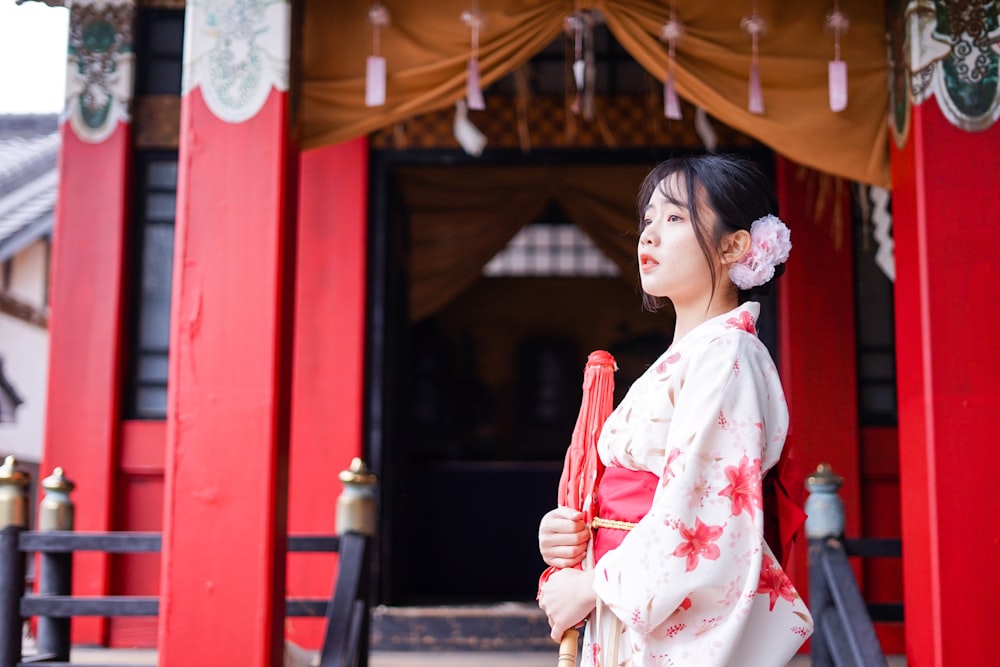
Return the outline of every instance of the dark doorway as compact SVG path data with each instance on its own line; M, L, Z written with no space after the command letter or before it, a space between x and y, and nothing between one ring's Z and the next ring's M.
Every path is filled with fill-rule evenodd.
M520 254L562 253L542 269L476 269L477 275L446 303L415 319L412 287L415 213L407 207L405 179L422 169L465 160L449 150L434 156L384 152L373 153L368 414L369 457L382 477L380 599L390 604L459 604L533 600L543 564L537 552L536 535L540 515L555 505L558 480L580 402L583 365L590 350L608 349L621 358L619 380L623 388L669 343L672 315L643 313L629 266L618 266L597 247L578 247L588 234L565 230L575 222L563 207L549 200L515 227L536 223L539 235L561 240L569 248L535 243ZM640 176L656 159L603 152L588 159L612 170L623 164ZM632 226L632 205L638 177L625 180L622 214ZM523 155L514 161L494 157L492 166L514 171L524 167ZM635 240L623 240L630 261ZM467 171L472 165L457 164L448 168ZM537 257L520 262L546 264ZM564 153L550 161L566 162Z

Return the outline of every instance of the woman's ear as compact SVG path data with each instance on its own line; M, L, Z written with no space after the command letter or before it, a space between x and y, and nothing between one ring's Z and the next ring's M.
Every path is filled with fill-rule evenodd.
M721 257L724 264L729 265L738 263L750 249L752 241L749 231L741 229L726 235L722 238Z

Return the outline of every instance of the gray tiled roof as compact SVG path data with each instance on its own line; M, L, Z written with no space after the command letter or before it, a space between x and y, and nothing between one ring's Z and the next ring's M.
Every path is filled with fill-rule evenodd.
M52 233L58 179L57 162L60 140L57 115L0 115L0 261L5 261L32 242Z

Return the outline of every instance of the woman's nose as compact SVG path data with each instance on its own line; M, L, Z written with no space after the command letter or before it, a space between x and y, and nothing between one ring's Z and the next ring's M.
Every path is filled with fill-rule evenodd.
M641 233L639 239L639 244L642 246L652 245L654 243L655 235L650 226L646 226Z

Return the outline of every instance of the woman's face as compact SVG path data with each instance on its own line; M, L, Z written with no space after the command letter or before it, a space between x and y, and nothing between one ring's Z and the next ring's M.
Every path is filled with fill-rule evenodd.
M684 176L672 173L655 190L645 209L637 250L641 285L646 293L656 297L668 297L676 306L689 302L700 302L711 298L713 284L711 271L693 229ZM706 206L702 205L698 211L700 223L704 229L711 230L716 223L716 215ZM717 273L721 270L721 264L716 256L712 259L718 264Z

